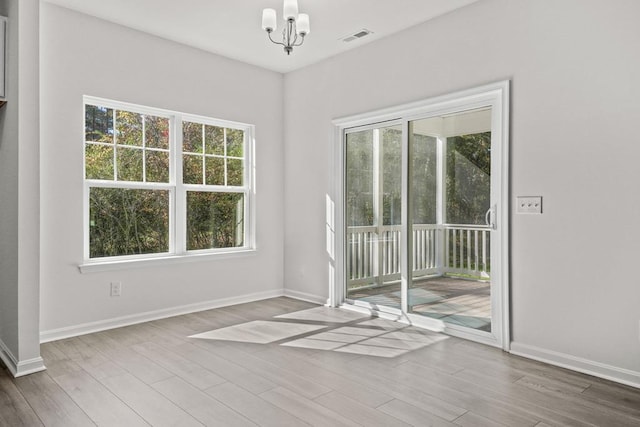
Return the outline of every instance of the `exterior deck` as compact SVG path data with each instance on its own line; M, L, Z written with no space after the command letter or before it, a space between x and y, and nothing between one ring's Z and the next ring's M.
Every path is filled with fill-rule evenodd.
M410 312L442 320L447 323L487 331L491 329L490 278L490 228L486 226L420 224L413 227L412 246L413 281L409 291L409 302ZM351 227L347 229L348 242L347 253L347 295L349 299L364 301L381 306L400 307L400 271L401 235L400 226Z
M414 282L414 286L409 291L409 300L410 312L438 319L450 324L458 325L480 330L491 331L491 321L490 286L489 282L462 279L444 276ZM394 307L400 307L400 296L399 283L393 283L378 287L363 288L349 292L349 298L368 302L372 304Z

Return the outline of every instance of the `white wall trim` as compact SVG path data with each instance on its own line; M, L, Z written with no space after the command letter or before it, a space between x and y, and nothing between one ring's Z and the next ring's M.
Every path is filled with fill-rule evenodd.
M2 340L0 340L0 358L13 376L18 377L42 371L46 369L43 359L39 357L23 361L18 361Z
M295 299L312 303L323 305L329 305L329 299L325 297L320 296L313 294L292 290L288 289L284 289L283 296L289 297Z
M155 255L137 258L96 261L88 261L78 266L80 273L86 273L123 270L123 269L156 266L160 265L164 266L172 264L177 264L207 261L209 262L257 255L256 249L249 249L243 248L238 250L234 249L225 252L205 253L194 253L174 255L164 254L159 256Z
M640 388L640 372L629 370L574 356L516 342L512 342L510 353L515 355L524 357L557 366L590 375L620 383L633 387Z
M12 375L16 376L17 370L17 360L13 354L2 340L0 338L0 358L12 374Z
M151 311L93 322L70 326L52 330L45 331L41 331L40 336L40 342L43 343L101 331L180 315L234 305L283 296L285 295L284 289L275 289L275 290L253 293L235 297L224 298L198 303Z

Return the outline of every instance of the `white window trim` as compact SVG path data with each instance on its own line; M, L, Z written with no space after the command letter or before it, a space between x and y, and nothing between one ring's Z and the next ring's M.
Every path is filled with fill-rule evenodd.
M83 154L82 174L83 179L83 262L77 266L82 273L114 270L126 268L171 264L200 261L210 261L250 255L256 252L255 177L255 126L249 124L166 110L90 96L83 96L83 142L82 146ZM129 182L110 180L86 180L84 124L85 104L105 106L103 107L168 118L170 129L169 153L170 171L169 183ZM142 189L163 189L170 191L169 204L169 252L163 253L90 258L89 225L89 191L91 187L98 187ZM239 129L244 132L244 165L243 186L221 186L182 184L182 123L185 121L193 122L226 128ZM245 194L244 203L244 245L240 247L186 250L186 194L189 190ZM236 158L233 156L227 156L225 147L225 158Z

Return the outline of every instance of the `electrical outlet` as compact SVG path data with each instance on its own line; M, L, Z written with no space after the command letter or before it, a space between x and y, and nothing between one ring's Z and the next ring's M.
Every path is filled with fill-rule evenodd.
M542 214L542 196L516 196L516 213L521 214Z
M121 296L122 287L122 283L120 282L111 282L110 295L112 297L117 297Z

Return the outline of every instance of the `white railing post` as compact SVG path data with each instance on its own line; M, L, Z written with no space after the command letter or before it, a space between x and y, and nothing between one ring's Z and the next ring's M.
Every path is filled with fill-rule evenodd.
M448 266L449 262L449 241L448 230L439 224L437 229L436 254L436 264L437 274L441 276L445 273L445 266Z

